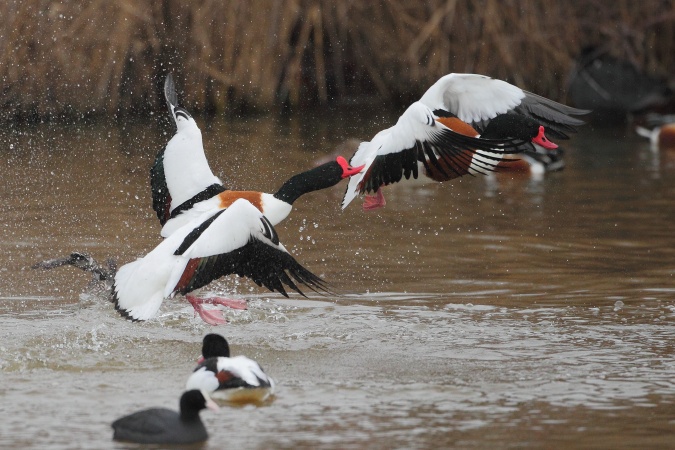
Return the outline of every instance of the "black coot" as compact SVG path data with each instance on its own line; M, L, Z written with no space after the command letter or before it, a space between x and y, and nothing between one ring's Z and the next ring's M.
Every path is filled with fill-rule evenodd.
M198 390L190 390L182 394L180 401L180 412L175 411L164 408L153 408L140 411L121 418L111 424L114 431L113 440L147 444L186 444L200 442L207 440L208 436L206 429L199 416L200 411L206 408L217 410L218 406L205 394Z

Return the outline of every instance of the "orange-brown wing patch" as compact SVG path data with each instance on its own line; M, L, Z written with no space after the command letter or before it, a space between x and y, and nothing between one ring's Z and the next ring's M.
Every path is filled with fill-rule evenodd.
M262 195L260 192L252 191L236 191L228 190L223 192L218 195L220 202L219 208L224 209L228 207L238 199L243 199L247 200L252 204L259 210L263 213L262 206Z
M181 277L176 285L173 290L173 292L180 292L186 288L190 283L193 278L197 268L199 265L200 261L199 257L188 261Z
M216 375L216 377L219 383L222 384L235 378L235 377L232 373L228 371L222 370L223 371L219 371Z
M659 146L666 148L671 148L671 149L675 148L675 124L667 124L662 126L661 130L659 134Z
M442 171L434 164L427 163L425 167L425 175L431 179L438 182L442 182L457 178L458 178L469 173L469 167L475 152L466 150L459 153L462 153L454 157L442 157L438 159L438 165L444 170Z
M454 117L441 117L435 120L444 125L459 134L471 137L475 137L480 134L472 127L458 118Z

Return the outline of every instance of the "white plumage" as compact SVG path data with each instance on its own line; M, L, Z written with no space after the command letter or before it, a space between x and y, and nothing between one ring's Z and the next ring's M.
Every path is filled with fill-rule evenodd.
M246 200L238 199L227 209L208 213L177 230L144 257L121 267L115 277L113 288L113 300L118 310L124 315L134 320L146 320L155 316L164 298L196 289L223 275L235 273L251 278L257 283L286 295L282 283L298 291L291 278L314 289L322 287L321 280L299 265L285 249L272 226L259 210Z
M240 355L233 357L217 357L209 358L200 363L188 379L186 385L187 390L197 389L204 390L213 398L241 402L262 402L274 392L274 381L267 375L256 361Z
M204 152L201 132L195 121L186 110L177 106L175 91L171 74L165 81L165 94L170 111L175 121L177 129L176 133L167 144L164 153L164 174L171 199L171 211L201 192L213 184L223 185L221 180L212 173Z
M525 96L525 91L504 81L477 74L453 74L446 75L440 79L425 92L419 101L433 110L442 110L450 112L463 121L469 123L479 123L493 118L500 114L504 114L518 106Z
M363 209L373 209L385 205L380 187L397 182L404 178L416 178L422 169L426 176L436 181L445 181L468 174L488 173L498 166L504 155L523 151L523 145L536 136L524 138L515 133L525 131L513 125L514 134L503 133L490 139L481 138L481 134L485 131L485 138L491 121L493 130L507 123L514 115L524 117L540 126L554 137L567 140L567 133L576 131L575 127L584 122L572 116L585 114L589 111L572 108L523 90L506 82L475 74L450 74L441 78L425 92L421 99L410 106L393 126L376 134L371 141L362 143L350 161L352 165L366 164L361 173L351 178L341 206L345 208L357 195L374 192L375 196L366 199Z

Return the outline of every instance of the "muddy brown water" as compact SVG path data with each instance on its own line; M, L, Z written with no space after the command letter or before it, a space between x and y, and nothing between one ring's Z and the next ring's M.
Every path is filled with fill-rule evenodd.
M628 129L586 126L580 135L565 144L567 169L539 180L523 177L466 178L442 185L409 183L387 188L387 207L375 213L364 213L356 203L340 212L339 204L345 184L299 199L291 217L277 227L282 241L301 263L333 284L341 296L282 297L257 288L249 281L226 277L206 290L249 299L249 311L226 311L230 324L215 328L229 338L234 352L256 358L278 382L277 398L269 405L202 412L211 437L203 448L328 448L663 448L675 446L675 232L675 155L655 152ZM112 256L122 264L144 254L159 242L159 225L150 206L148 171L155 153L172 133L163 117L140 123L13 126L2 132L2 203L0 292L0 448L128 448L111 440L110 422L122 415L151 406L177 407L178 398L199 353L202 335L215 329L201 322L179 298L165 301L156 320L133 324L119 317L87 275L71 267L42 272L29 269L34 262L82 250L101 260ZM348 137L369 137L392 119L345 113L332 116L199 121L213 171L231 188L273 191L289 176L300 171Z

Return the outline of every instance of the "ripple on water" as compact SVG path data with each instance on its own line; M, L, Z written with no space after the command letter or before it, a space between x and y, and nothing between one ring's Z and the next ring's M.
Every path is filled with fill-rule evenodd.
M249 442L253 432L261 446L272 442L283 447L325 445L363 446L376 434L381 440L414 444L423 436L463 433L501 423L523 426L529 413L522 405L540 404L554 423L560 409L583 408L609 412L660 404L675 397L672 318L673 303L625 301L618 311L613 300L599 307L573 306L509 306L479 302L459 303L453 295L387 292L331 298L315 296L306 301L296 296L286 300L263 295L250 297L248 311L226 311L231 324L217 328L231 340L234 353L244 353L259 360L279 383L276 401L263 409L242 409L235 415L226 410L222 416L205 416L214 437L240 443ZM88 297L69 314L18 314L4 320L0 366L13 388L3 394L10 401L20 401L53 417L35 418L33 410L20 409L8 424L30 419L45 426L46 434L34 437L34 443L61 442L67 447L67 433L74 433L103 448L109 445L108 423L117 415L152 405L173 406L193 363L203 334L214 329L195 319L190 307L177 299L165 302L159 318L142 324L121 320L105 298ZM71 400L93 410L99 407L89 394L93 389L110 413L99 419L67 405ZM79 421L79 425L54 429L54 417ZM230 422L227 431L217 426L224 420Z

